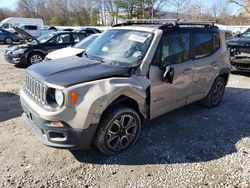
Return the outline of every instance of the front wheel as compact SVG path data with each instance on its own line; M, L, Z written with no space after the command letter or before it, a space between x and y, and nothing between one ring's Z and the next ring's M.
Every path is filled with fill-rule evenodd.
M213 84L211 89L209 93L202 101L203 104L208 107L215 107L219 105L223 98L226 85L226 82L224 78L222 77L217 77Z
M106 113L100 121L99 127L96 134L95 139L95 145L103 154L108 155L114 155L122 152L126 150L130 147L134 145L138 139L141 131L141 120L137 112L130 108L126 107L114 107Z
M7 37L6 39L5 37L4 43L7 44L12 44L13 42L12 38Z
M28 64L31 65L39 63L43 61L44 57L44 55L40 53L36 52L32 53L28 56Z

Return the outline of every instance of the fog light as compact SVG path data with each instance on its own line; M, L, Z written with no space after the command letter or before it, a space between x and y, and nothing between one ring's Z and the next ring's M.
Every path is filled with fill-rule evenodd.
M51 122L47 125L54 127L64 127L64 124L62 122L56 121L58 122Z

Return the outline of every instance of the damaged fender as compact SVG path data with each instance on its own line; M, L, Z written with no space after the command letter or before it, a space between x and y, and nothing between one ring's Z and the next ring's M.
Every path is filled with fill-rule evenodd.
M78 102L76 106L70 106L75 108L76 116L75 114L74 120L77 121L70 125L78 126L73 128L85 129L87 128L92 124L98 124L102 114L105 109L114 101L121 96L124 96L132 99L137 102L141 114L146 118L148 112L148 108L146 102L147 95L146 91L150 84L150 80L147 77L143 76L132 75L131 77L116 77L94 81L73 86L65 89L69 95L72 91L76 91L79 93L79 97ZM66 105L70 105L69 103Z

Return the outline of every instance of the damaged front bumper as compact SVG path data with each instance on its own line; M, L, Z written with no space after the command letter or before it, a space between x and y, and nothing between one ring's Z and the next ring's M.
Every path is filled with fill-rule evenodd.
M53 120L47 120L42 118L37 114L29 108L29 107L21 98L21 104L24 111L22 117L28 125L39 140L44 144L51 147L67 149L74 150L86 149L90 148L96 129L97 125L91 125L86 129L76 129L71 127L71 126L64 122L58 122L57 120L51 121ZM50 126L56 123L58 123L63 126L58 127Z
M249 48L235 47L236 46L232 47L231 45L230 51L231 53L230 62L232 66L232 70L242 71L246 72L250 72L250 46Z

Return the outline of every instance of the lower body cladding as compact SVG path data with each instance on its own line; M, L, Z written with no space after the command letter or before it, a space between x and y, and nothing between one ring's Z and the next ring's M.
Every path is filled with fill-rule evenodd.
M46 120L40 117L34 112L30 110L29 109L25 103L21 100L22 107L24 111L23 115L22 116L25 121L29 126L33 132L42 143L48 146L72 150L88 149L91 145L93 137L94 137L97 126L98 125L90 125L89 128L85 129L75 129L73 128L69 125L63 122L54 121L48 120ZM60 127L56 127L52 125L55 124L59 124Z

